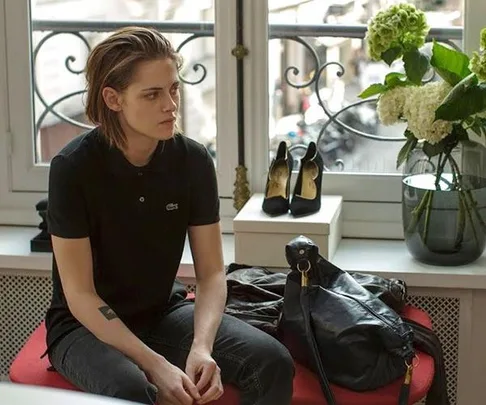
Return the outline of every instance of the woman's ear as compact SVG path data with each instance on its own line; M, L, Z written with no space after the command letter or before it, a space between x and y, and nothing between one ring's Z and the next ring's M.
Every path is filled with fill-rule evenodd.
M102 95L105 103L109 109L116 112L120 112L122 109L122 104L121 95L117 91L110 87L105 87L102 91Z

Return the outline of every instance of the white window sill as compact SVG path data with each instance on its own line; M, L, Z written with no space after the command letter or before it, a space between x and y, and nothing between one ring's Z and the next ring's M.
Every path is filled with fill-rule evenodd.
M33 237L40 233L39 229L35 227L5 226L0 226L0 271L5 270L42 271L50 273L52 266L52 253L30 252L30 242ZM181 280L190 280L194 279L193 262L188 242L186 240L186 246L184 250L178 275ZM234 261L234 250L233 235L223 234L223 247L225 258L225 262L229 264Z
M345 270L379 274L386 277L394 277L402 279L410 286L461 289L486 289L486 253L474 263L465 266L445 267L426 265L413 260L407 250L403 241L395 240L343 239L332 261L335 265ZM48 253L40 253L30 252L30 239L39 233L39 229L32 227L18 227L0 226L0 270L51 271L52 255ZM178 275L182 279L193 280L194 274L190 248L186 246ZM234 262L234 238L232 234L223 234L223 241L224 256L226 264ZM281 253L284 254L284 246Z

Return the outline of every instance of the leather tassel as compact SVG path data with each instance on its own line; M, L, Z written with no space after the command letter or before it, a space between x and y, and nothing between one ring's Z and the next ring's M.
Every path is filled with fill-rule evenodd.
M407 370L406 372L404 381L401 388L399 396L398 405L408 405L409 396L410 390L410 386L412 378L413 370L413 364L409 363L411 364L407 364Z

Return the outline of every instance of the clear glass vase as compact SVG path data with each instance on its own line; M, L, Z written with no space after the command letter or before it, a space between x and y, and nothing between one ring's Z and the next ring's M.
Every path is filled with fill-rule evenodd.
M481 256L486 246L486 177L485 164L486 150L483 145L473 142L466 142L457 147L449 154L442 153L430 158L426 156L420 146L413 150L404 168L402 186L402 213L404 236L407 247L412 256L422 262L435 265L461 265L473 262Z

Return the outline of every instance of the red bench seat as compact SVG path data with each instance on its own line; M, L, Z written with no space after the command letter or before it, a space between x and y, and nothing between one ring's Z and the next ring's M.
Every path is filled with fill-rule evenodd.
M12 363L9 375L12 382L33 385L52 387L73 390L78 390L56 372L47 370L50 365L47 356L42 359L39 358L46 348L45 338L46 330L43 322L29 338ZM332 386L338 405L396 405L402 378L389 385L378 390L360 393L351 391L338 386ZM302 366L296 363L296 373L293 385L294 391L292 405L326 405L317 376ZM419 361L414 371L410 391L410 405L425 397L431 385L434 373L434 364L431 356L418 352ZM431 329L431 320L425 312L413 307L406 307L404 315ZM233 387L227 385L224 396L212 404L217 405L235 405L239 403L237 390Z

